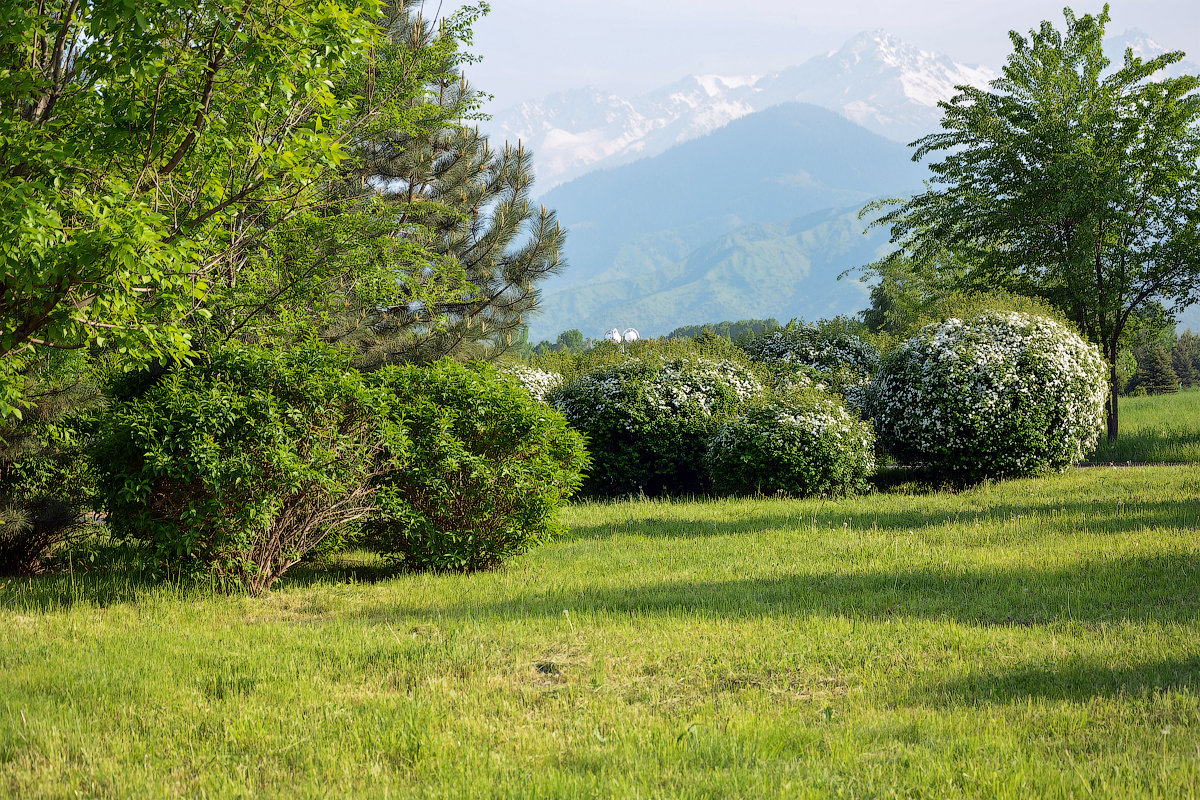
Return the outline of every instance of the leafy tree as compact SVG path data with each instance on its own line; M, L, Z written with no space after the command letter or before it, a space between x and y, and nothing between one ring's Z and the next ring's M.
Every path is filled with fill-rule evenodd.
M964 266L967 285L1043 298L1060 309L1090 340L1099 345L1110 366L1110 391L1106 409L1109 438L1118 435L1117 358L1132 316L1156 300L1177 309L1196 299L1200 274L1200 147L1198 79L1193 76L1150 80L1151 76L1184 57L1179 51L1144 61L1127 51L1123 63L1112 72L1101 48L1109 13L1107 5L1099 15L1078 17L1067 8L1065 33L1046 21L1027 38L1012 31L1013 53L990 90L964 86L952 101L943 105L942 131L916 142L915 161L939 152L944 160L931 164L932 186L880 218L903 254L919 262L949 251Z
M577 329L571 329L560 333L555 344L561 348L574 352L578 352L584 349L585 345L585 340L582 332Z
M347 158L308 189L308 206L280 221L277 208L237 219L248 245L214 283L205 300L213 319L203 327L203 337L218 342L236 337L248 342L277 341L294 344L330 327L348 313L362 317L364 309L401 304L430 306L467 297L468 285L462 265L425 245L436 236L418 223L420 213L385 200L371 181L363 159L372 157L372 138L387 134L419 138L458 124L465 109L435 100L444 85L459 81L459 67L472 59L462 50L471 37L470 25L485 10L468 5L451 17L432 21L416 10L421 2L383 0L379 14L372 19L377 34L368 51L353 59L337 74L333 92L353 109L341 128L355 133Z
M378 124L412 127L431 105L425 95L431 75L442 72L462 33L460 26L418 48L394 48L379 21L407 13L407 4L367 0L238 3L162 0L155 2L53 0L36 4L5 4L0 13L0 243L0 413L18 412L23 400L19 366L11 357L46 347L73 348L109 342L134 357L184 358L212 310L253 309L278 297L279 285L244 270L256 255L269 251L273 231L296 242L296 221L320 221L328 206L328 179L346 164L355 144ZM324 286L322 281L307 281L304 263L292 270L290 286ZM380 226L341 226L362 231L353 243L369 242ZM233 312L218 327L242 329L245 313ZM231 299L221 291L239 284L250 291ZM311 240L329 232L318 225L307 232Z

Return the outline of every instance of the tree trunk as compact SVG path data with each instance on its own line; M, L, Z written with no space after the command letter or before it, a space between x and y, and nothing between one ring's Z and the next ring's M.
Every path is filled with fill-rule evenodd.
M1116 360L1116 355L1110 356L1109 395L1106 405L1107 437L1110 442L1116 441L1118 434L1118 382Z

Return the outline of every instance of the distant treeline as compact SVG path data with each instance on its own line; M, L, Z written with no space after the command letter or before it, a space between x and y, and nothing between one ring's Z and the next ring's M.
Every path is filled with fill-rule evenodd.
M780 323L774 318L754 319L736 321L726 321L696 325L681 326L668 333L665 338L672 339L682 339L693 338L707 333L736 341L741 338L760 334L766 331L770 331L781 327Z
M780 328L781 324L773 318L698 324L678 327L661 339L688 339L704 335L720 336L735 342L741 338L760 334L764 332ZM544 340L535 345L526 343L519 348L520 358L524 360L554 352L578 353L593 346L596 340L586 338L577 328L561 332L554 342Z

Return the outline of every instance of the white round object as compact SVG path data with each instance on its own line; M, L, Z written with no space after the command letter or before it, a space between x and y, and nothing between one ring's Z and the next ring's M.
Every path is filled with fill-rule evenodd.
M636 341L639 337L639 332L632 328L627 328L623 334L623 338L625 342L631 342Z

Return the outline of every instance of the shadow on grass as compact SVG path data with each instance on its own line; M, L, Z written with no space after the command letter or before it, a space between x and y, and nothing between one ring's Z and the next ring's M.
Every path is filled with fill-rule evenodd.
M804 530L812 527L905 533L950 525L1025 523L1029 531L1023 536L1013 531L1010 541L1017 542L1041 536L1045 532L1087 531L1091 533L1124 534L1151 528L1200 528L1200 499L1193 498L1170 501L1139 501L1127 504L1121 500L1066 501L1047 497L1031 497L1027 503L988 504L975 509L930 512L925 505L903 510L855 510L851 508L827 508L818 510L795 503L778 502L777 511L721 521L698 518L688 519L685 508L676 508L667 513L648 513L643 517L619 522L572 526L565 539L604 539L619 533L650 538L686 538L743 534L772 530Z
M1086 562L1053 571L1026 568L930 569L822 573L712 581L669 581L632 586L588 585L572 590L525 594L498 602L450 604L441 607L379 609L379 617L408 616L524 619L590 612L649 617L701 616L738 618L783 615L804 617L814 615L875 619L913 617L984 626L1028 626L1060 621L1075 621L1087 624L1128 620L1192 623L1200 614L1200 554L1180 554Z
M1200 655L1125 666L1089 663L1029 666L1014 670L991 673L974 674L955 681L934 683L917 691L917 700L939 707L950 705L974 705L990 702L1021 702L1031 699L1040 699L1081 702L1099 696L1143 697L1156 692L1185 690L1200 693Z
M309 562L301 562L287 572L274 588L297 587L305 587L321 584L335 583L346 584L374 584L405 573L400 567L372 554L355 552Z
M68 609L80 605L103 608L124 603L138 602L155 593L175 594L181 597L195 595L199 589L194 585L175 582L151 582L133 574L115 570L75 574L56 574L27 577L0 578L0 609L30 613L42 613Z
M238 594L239 590L225 591L215 580L149 580L133 569L112 568L76 573L0 578L0 609L28 613L42 613L82 606L103 608L124 603L138 603L157 596L181 599L205 597L222 594ZM332 583L373 584L399 574L397 568L380 559L352 554L319 561L300 563L287 572L273 588L304 587Z

